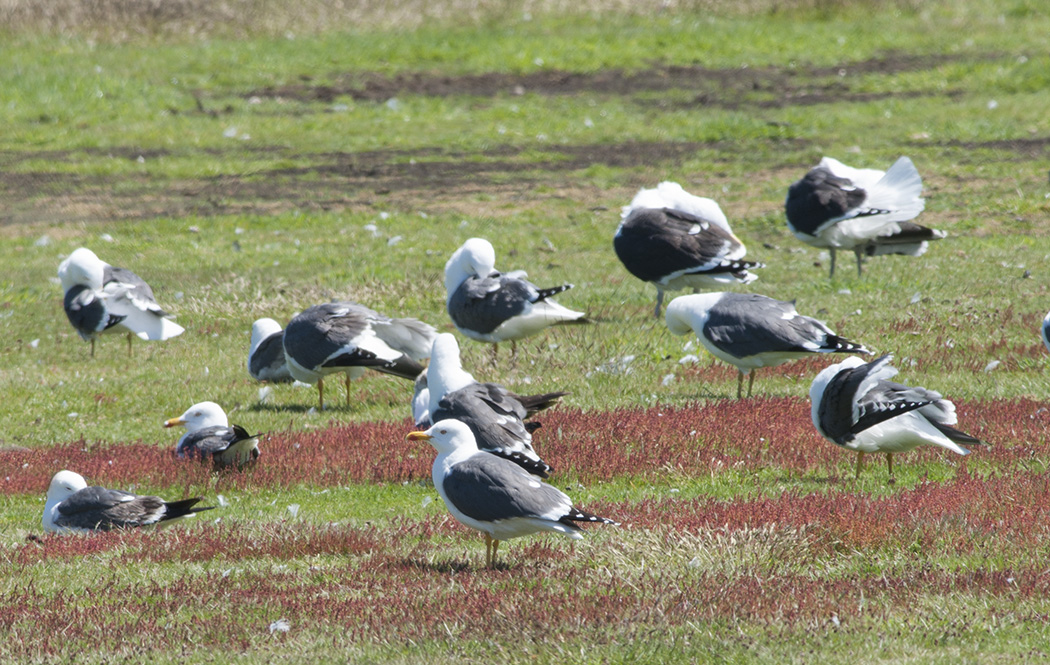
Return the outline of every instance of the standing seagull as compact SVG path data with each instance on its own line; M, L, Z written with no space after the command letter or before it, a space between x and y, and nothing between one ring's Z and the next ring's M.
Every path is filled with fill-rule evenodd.
M920 445L936 445L965 456L970 452L959 444L980 445L982 441L953 427L957 422L955 406L939 393L919 387L913 388L888 380L897 374L897 370L889 365L892 355L886 355L868 363L854 357L826 368L817 375L810 389L812 421L822 436L839 446L858 452L856 475L859 479L864 453L885 453L891 482L893 478L892 454L908 451Z
M64 292L64 310L70 322L83 339L91 342L91 355L94 356L96 338L103 333L117 331L118 325L127 331L128 354L131 355L132 333L144 340L165 340L183 333L185 329L170 320L172 316L160 308L149 285L137 275L129 270L112 266L102 261L88 248L77 248L59 266L58 273Z
M830 276L834 276L836 249L850 249L856 254L858 277L862 271L862 257L889 254L920 256L928 247L928 241L942 239L947 233L909 222L924 210L921 178L910 158L901 156L888 171L851 168L832 158L824 157L819 165L790 187L785 204L788 227L797 238L815 247L829 249L831 256Z
M495 270L495 252L490 242L480 238L470 238L453 253L445 267L445 280L448 312L458 330L472 339L493 344L493 354L497 351L499 341L512 341L512 355L516 349L516 340L533 335L550 326L561 323L584 322L585 313L567 309L552 300L551 296L572 288L571 284L541 290L526 279L523 271L504 274Z
M689 194L677 183L664 181L654 189L641 189L629 205L623 208L622 219L613 240L614 249L621 262L632 275L655 286L658 294L654 315L659 318L665 290L677 290L685 288L722 287L735 283L747 284L758 278L748 270L763 267L761 263L742 261L747 248L731 231L726 217L715 201Z
M295 380L318 385L319 409L324 409L323 376L343 371L347 390L346 403L350 406L350 381L370 369L413 380L424 370L418 362L428 356L436 331L432 326L412 318L392 319L354 302L336 302L313 306L293 318L284 331L283 345L289 371Z
M793 303L781 301L757 294L707 293L677 297L669 304L666 314L666 323L671 332L678 335L694 332L707 350L718 358L738 368L738 400L742 395L743 376L749 373L748 396L752 393L754 369L776 365L815 353L872 353L863 346L838 336L822 323L812 318L798 314Z
M146 496L94 486L88 487L83 477L75 472L64 470L55 474L48 489L42 521L45 531L64 533L107 531L117 528L139 527L180 518L214 508L210 507L194 507L202 498L192 498L174 502L167 502L157 496Z
M239 425L229 426L227 415L216 402L206 401L192 406L180 416L166 421L164 427L184 426L187 432L181 436L176 446L176 457L187 458L211 459L216 470L235 468L241 469L254 463L260 455L258 447L259 440L257 435L252 435Z
M255 321L252 326L250 346L247 364L249 374L258 381L279 382L289 382L293 380L288 369L283 348L283 331L279 323L271 318L262 318Z
M546 478L553 469L533 450L530 424L523 422L530 412L518 396L514 395L498 384L477 382L472 375L462 368L458 344L454 336L448 332L437 335L433 345L429 367L426 372L428 396L427 417L430 423L452 418L462 422L471 430L478 448L510 460L530 473ZM548 406L566 393L550 393L526 398L538 409Z
M588 513L576 508L565 493L540 481L512 462L478 449L469 427L459 421L446 419L438 422L428 430L411 432L406 438L413 441L428 440L438 453L432 467L432 476L435 487L452 515L464 525L484 533L486 545L486 565L494 567L499 541L543 531L559 532L573 539L582 539L582 531L576 522L595 522L618 525L615 521Z

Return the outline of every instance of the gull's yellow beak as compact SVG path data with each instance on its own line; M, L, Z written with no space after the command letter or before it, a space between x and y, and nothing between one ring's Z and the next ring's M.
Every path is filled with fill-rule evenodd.
M425 432L421 431L414 431L409 433L406 437L407 440L414 441L429 441L432 437Z
M163 426L166 428L184 425L185 421L180 418L173 418L166 421Z

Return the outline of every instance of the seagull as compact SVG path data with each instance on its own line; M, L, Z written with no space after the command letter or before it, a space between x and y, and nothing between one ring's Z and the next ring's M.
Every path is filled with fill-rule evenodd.
M519 396L515 395L499 384L477 382L472 375L462 368L458 343L451 333L442 333L435 338L426 375L428 402L426 409L426 421L433 422L449 419L455 419L467 425L471 431L478 448L514 462L530 473L544 478L548 477L552 469L533 449L531 432L538 428L538 424L523 422L531 413ZM567 392L531 396L526 399L532 406L534 412L548 407Z
M539 480L512 462L484 451L480 451L468 426L458 420L446 419L438 422L426 431L413 431L406 437L412 441L429 441L438 453L432 468L432 476L435 487L452 515L464 525L483 532L486 544L486 566L494 567L499 541L544 531L558 532L574 539L582 539L582 531L576 522L601 523L619 525L615 521L588 513L576 508L565 493Z
M872 354L864 346L838 336L825 325L815 319L798 314L794 304L755 294L719 293L705 293L677 297L668 306L665 319L669 330L677 336L694 332L710 354L738 368L738 399L742 397L743 376L749 373L748 396L752 395L755 368L774 366L815 353L851 353Z
M831 256L830 278L834 276L836 249L850 249L856 254L858 277L862 272L862 257L886 254L900 254L919 256L928 249L928 241L946 238L945 232L928 228L911 222L924 208L921 177L909 157L901 157L885 172L873 169L857 169L849 167L830 157L824 157L818 166L790 186L785 205L789 229L800 240L815 247L829 249Z
M347 390L346 405L350 405L350 379L360 377L367 368L413 380L424 370L418 361L428 356L436 331L432 326L412 318L392 319L362 305L352 302L334 302L311 307L294 317L284 331L283 345L289 371L295 380L318 385L320 411L324 408L323 377L331 373L344 372Z
M262 318L254 321L251 332L251 339L247 365L249 374L258 381L277 382L291 382L292 378L287 366L283 348L283 331L279 323L271 318Z
M540 289L527 280L524 271L501 273L495 270L495 252L490 242L480 238L470 238L453 253L445 267L445 282L447 293L447 310L457 329L471 339L494 344L493 353L497 353L499 341L512 341L512 355L516 349L516 340L536 334L550 326L562 323L585 322L585 313L571 310L553 301L552 296L572 288L571 284L544 289Z
M758 278L749 269L762 268L763 264L743 260L747 248L731 231L727 218L714 200L689 194L677 182L664 181L654 189L642 189L622 211L621 221L613 240L614 250L626 269L637 278L653 284L657 290L655 317L659 318L665 291L687 288L718 287L734 283L747 284Z
M252 435L239 425L230 426L225 411L216 402L204 401L193 405L180 416L167 420L163 427L185 426L187 432L180 437L175 449L176 457L187 458L211 459L216 470L235 468L241 469L254 463L260 455L258 447L259 439L257 435Z
M1041 327L1041 337L1044 344L1049 351L1050 349L1050 312L1043 319Z
M886 355L867 363L853 356L820 372L809 390L812 405L811 414L814 425L820 434L835 444L859 452L855 477L859 478L864 453L885 453L891 482L893 478L892 454L908 451L920 445L933 445L945 448L961 455L970 453L959 444L980 445L984 442L953 427L957 422L955 406L938 392L919 387L909 387L889 380L897 374L897 370L889 365L893 355Z
M214 506L204 507L195 507L201 497L169 502L155 496L137 495L118 490L112 490L95 486L89 487L82 476L69 470L64 470L54 474L47 493L42 522L45 531L63 533L82 533L143 526L173 520L214 508Z
M102 333L127 330L128 356L131 356L132 334L144 340L165 340L183 333L185 329L169 319L173 316L160 308L149 285L137 275L129 270L112 266L102 261L89 249L81 247L75 250L59 265L58 273L64 292L64 310L70 322L83 340L91 342L91 354L94 358L95 339Z

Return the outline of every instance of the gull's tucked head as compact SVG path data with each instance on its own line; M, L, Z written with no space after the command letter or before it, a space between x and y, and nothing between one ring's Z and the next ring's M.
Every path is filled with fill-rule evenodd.
M275 333L281 332L282 328L278 322L271 318L260 318L253 323L251 331L250 353L253 353L263 341Z
M445 266L445 283L447 292L450 296L466 279L473 276L486 277L495 270L495 254L494 249L490 242L481 238L470 238L452 254Z
M105 264L89 249L81 247L73 251L59 266L58 273L64 291L68 291L72 286L81 285L94 290L101 290L103 286Z

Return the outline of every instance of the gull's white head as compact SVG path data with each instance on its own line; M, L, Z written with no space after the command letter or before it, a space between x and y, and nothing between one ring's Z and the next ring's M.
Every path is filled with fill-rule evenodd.
M441 333L434 339L427 374L427 381L429 389L429 413L435 413L442 397L451 392L461 389L475 382L474 377L463 369L460 356L460 350L455 336L450 333Z
M262 341L274 334L282 331L281 325L275 320L271 318L260 318L253 323L251 331L250 354L254 353Z
M47 503L57 503L67 498L77 492L87 487L86 481L80 474L67 470L62 470L54 475L50 483L47 495Z
M452 419L445 419L435 424L424 432L416 431L408 434L407 439L413 441L427 440L440 454L452 453L457 450L464 449L476 450L477 446L475 437L467 425L460 421Z
M486 277L495 270L495 253L492 244L487 240L480 238L470 238L452 254L445 266L445 285L449 297L467 278L473 276Z
M185 426L190 433L207 427L218 426L228 427L227 416L222 408L216 403L209 401L205 401L194 405L180 416L166 421L163 427Z
M699 334L707 317L708 311L716 304L723 294L718 292L680 296L671 301L665 312L665 321L668 328L673 334L682 335L692 332Z
M101 290L103 285L105 264L91 250L82 247L73 251L59 266L58 273L64 292L77 285L82 285L94 290Z

